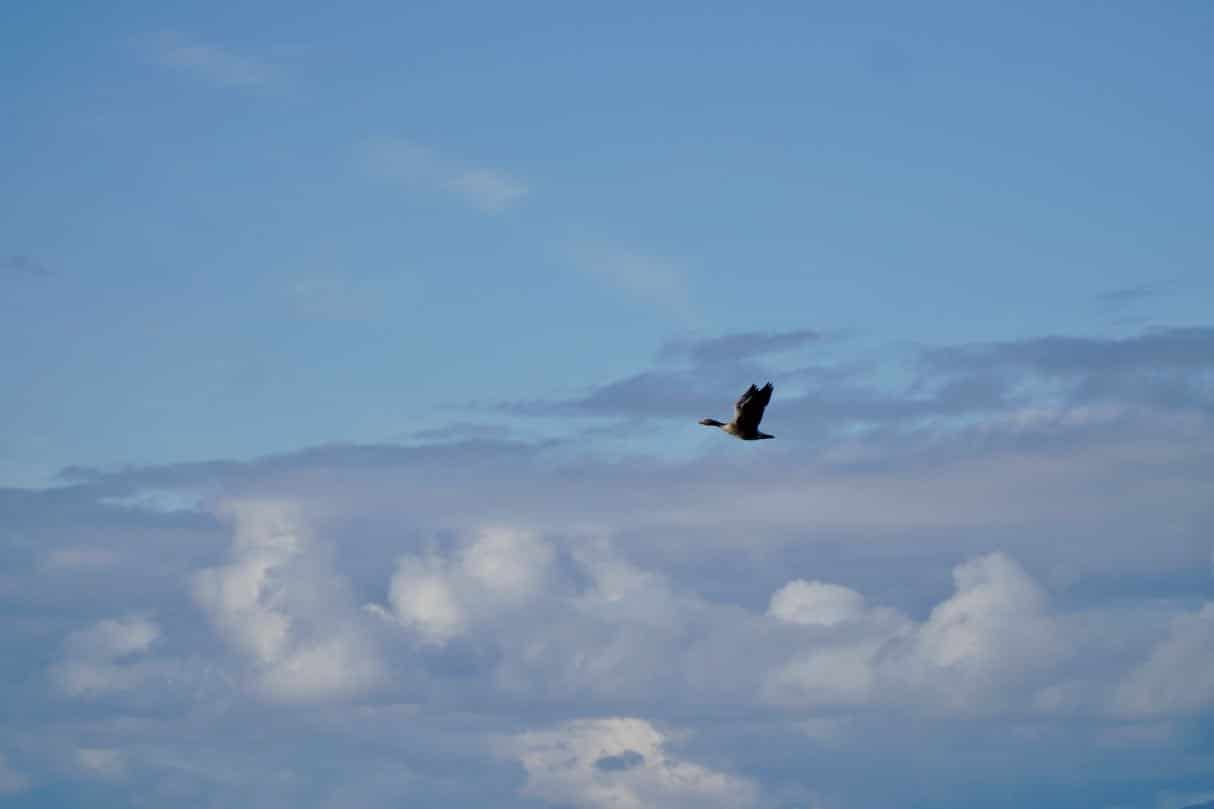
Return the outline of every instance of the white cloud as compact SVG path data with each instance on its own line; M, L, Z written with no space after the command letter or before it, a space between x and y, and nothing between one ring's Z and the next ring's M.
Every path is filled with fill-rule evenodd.
M1031 699L1025 686L1060 663L1067 645L1042 588L1014 560L998 552L959 564L954 570L955 593L932 610L927 620L917 625L892 609L867 609L858 593L833 585L795 581L773 594L769 616L820 631L804 640L805 649L764 677L764 699L779 703L819 705L885 702L951 712L998 711L1008 699Z
M1134 716L1169 715L1183 715L1214 708L1214 603L1207 603L1199 611L1178 616L1173 620L1167 636L1159 642L1147 660L1130 671L1119 685L1114 697L1115 705L1119 711Z
M1033 419L1021 428L920 441L889 433L855 438L865 452L824 461L812 446L766 445L719 445L697 459L610 463L478 439L456 447L329 447L264 459L69 475L72 484L52 491L0 492L12 536L0 543L0 601L10 605L0 642L6 675L0 748L11 752L0 786L93 791L83 773L122 772L131 792L161 803L264 806L497 805L622 806L745 805L762 779L762 806L890 805L890 783L905 805L983 805L995 800L1009 766L1043 784L1040 799L1052 805L1082 802L1072 774L1080 772L1091 794L1145 796L1169 783L1199 792L1209 761L1211 616L1193 598L1195 574L1208 571L1209 485L1208 425ZM314 523L288 507L242 506L234 538L205 514L131 507L132 500L98 498L146 488L290 497ZM103 587L61 571L91 558L51 552L114 549ZM45 660L54 661L62 690L105 697L85 706L46 699ZM357 690L351 666L374 660L384 686ZM358 699L323 705L263 705L263 698L354 696ZM487 738L505 738L510 761L486 761ZM661 722L687 723L697 734L686 746ZM381 601L390 624L354 608L369 599ZM789 419L814 426L817 410L804 402ZM192 580L203 611L186 609ZM80 631L58 648L65 623ZM641 376L623 400L657 377ZM530 799L510 794L526 782Z
M124 618L103 620L84 630L78 631L69 636L65 644L65 658L51 669L51 678L61 690L69 695L79 697L131 690L143 683L152 670L141 661L130 659L145 655L160 636L160 627L154 622L144 617L132 616Z
M444 562L437 556L424 557L405 557L399 560L397 570L391 580L389 597L395 616L401 624L415 631L424 639L431 642L442 643L461 633L467 625L468 618Z
M706 604L693 596L676 593L667 579L655 571L643 569L617 555L606 541L598 541L581 546L573 554L581 572L587 577L589 585L572 600L578 613L617 625L632 624L662 629L678 629L687 619L688 614L702 609Z
M869 608L861 594L843 586L817 581L794 580L775 592L770 600L767 615L781 623L804 628L804 634L791 659L765 674L761 693L764 700L780 704L829 705L864 703L879 697L873 692L879 676L878 655L894 641L908 637L912 631L912 622L896 611L886 608Z
M768 614L786 622L809 625L833 626L840 623L862 617L866 613L865 599L860 593L845 587L828 583L798 579L788 583L771 597Z
M828 705L847 705L868 702L872 697L877 674L873 659L884 643L883 639L878 638L867 642L853 643L837 643L805 653L770 673L765 680L762 694L767 700L779 704Z
M495 622L492 632L500 641L501 654L494 672L494 683L505 692L522 697L556 700L627 700L642 705L729 694L732 700L747 689L745 680L758 662L738 655L738 649L749 641L741 636L750 617L744 610L712 604L693 594L678 591L664 575L640 567L618 555L606 541L581 539L570 553L572 565L565 569L565 579L552 582L534 609L519 616L519 620Z
M500 610L519 606L538 593L549 574L554 556L553 548L529 531L496 526L482 529L475 540L449 559L434 555L401 557L391 582L389 597L396 619L428 642L443 643L467 630L473 622L497 616Z
M741 809L757 804L758 788L747 779L723 773L678 758L668 750L669 737L645 720L634 718L607 718L566 721L551 729L518 734L504 741L502 751L520 761L528 774L524 793L555 804L567 804L582 809L647 809L660 806L672 809L707 809L714 807Z
M391 612L375 608L426 642L440 645L472 632L494 644L498 654L492 681L502 693L533 699L622 699L658 703L671 700L760 701L793 707L838 706L879 703L938 712L998 711L1010 704L1032 705L1034 690L1065 656L1066 643L1044 590L1012 559L998 552L960 564L954 570L955 591L919 623L888 607L868 605L862 593L823 581L792 580L772 594L765 616L677 591L664 576L623 559L604 541L580 540L569 553L570 567L556 568L554 546L528 531L499 527L480 530L471 541L445 556L435 553L402 557L390 586Z
M527 598L538 590L547 574L555 556L552 547L528 531L499 527L491 527L482 531L477 541L463 551L461 567L466 574L499 599L514 602Z
M125 756L121 751L105 748L86 748L82 747L76 749L76 762L83 771L92 776L107 780L116 780L125 776L127 765Z
M0 753L0 795L18 793L29 789L31 783L28 777L12 768L8 763L7 758L4 753Z
M451 195L484 212L492 214L500 213L520 202L530 192L526 185L502 171L471 165L433 149L405 139L393 138L376 138L362 145L360 152L362 160L369 171L410 188Z
M194 596L222 637L254 664L266 695L279 699L314 699L349 695L364 691L380 682L384 674L381 659L365 628L357 624L361 614L354 609L344 580L337 576L323 552L306 537L295 509L289 503L273 501L240 501L229 504L225 510L235 521L236 531L231 564L199 571L194 580Z
M147 37L144 41L144 49L151 58L164 66L179 70L205 82L221 87L252 88L269 86L281 80L279 72L274 68L219 45L192 41L178 32L166 31Z
M1060 649L1056 626L1048 610L1048 598L1043 588L1027 574L1019 564L1004 554L994 553L960 564L952 571L957 593L934 609L919 634L916 646L921 657L939 668L968 667L986 672L1007 671L1008 666L1034 668L1054 660Z

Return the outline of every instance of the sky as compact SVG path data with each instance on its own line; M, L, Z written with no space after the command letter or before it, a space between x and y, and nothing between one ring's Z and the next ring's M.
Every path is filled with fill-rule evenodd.
M1207 4L772 3L751 11L710 4L388 4L321 6L121 2L28 8L0 30L0 177L0 620L0 804L18 806L191 806L854 809L882 806L1178 809L1214 798L1214 222L1210 213L1214 12ZM739 442L695 422L727 417L743 388L771 379L776 391L762 426L776 441Z

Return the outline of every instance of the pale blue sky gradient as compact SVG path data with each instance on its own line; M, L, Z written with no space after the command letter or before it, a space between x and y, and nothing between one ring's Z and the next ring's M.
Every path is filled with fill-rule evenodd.
M34 483L69 462L103 465L250 455L332 440L380 441L443 421L432 405L573 393L645 363L671 337L807 327L851 332L872 345L962 342L1047 334L1122 335L1148 324L1203 323L1214 295L1208 205L1214 117L1203 98L1211 68L1211 13L1202 3L1089 5L865 4L848 9L791 4L756 12L631 5L590 13L553 3L494 10L483 4L406 9L387 3L331 12L270 3L246 11L175 3L27 10L6 25L1 71L9 123L3 128L0 254L36 258L47 275L5 273L0 338L5 346L3 477ZM523 191L494 211L446 186L462 171L483 171ZM394 171L375 144L413 144L441 164L432 177ZM1165 294L1114 310L1096 297L1124 287L1169 283Z

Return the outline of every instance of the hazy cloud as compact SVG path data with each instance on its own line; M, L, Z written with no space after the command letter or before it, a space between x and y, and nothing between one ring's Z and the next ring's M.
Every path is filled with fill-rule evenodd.
M10 795L28 790L31 785L29 778L16 770L9 764L4 753L0 753L0 795Z
M79 547L52 550L46 555L45 566L52 569L79 569L102 568L108 567L116 563L118 557L111 551L103 549Z
M61 689L69 695L83 697L134 689L147 679L151 671L140 659L160 637L160 628L156 623L143 617L133 616L124 618L103 620L86 629L75 632L67 638L65 659L52 669L52 677Z
M485 169L468 169L457 172L447 183L447 187L453 192L461 196L471 203L487 212L494 213L504 211L523 198L528 192L527 187L501 172Z
M76 749L76 761L80 768L88 775L107 780L115 780L124 777L126 773L126 757L119 751L114 749L81 747Z
M1163 795L1159 803L1160 809L1170 809L1174 806L1179 806L1185 804L1181 809L1214 809L1214 800L1204 800L1214 793L1206 792L1195 794L1179 795L1170 792ZM1188 803L1193 800L1204 801L1199 803Z

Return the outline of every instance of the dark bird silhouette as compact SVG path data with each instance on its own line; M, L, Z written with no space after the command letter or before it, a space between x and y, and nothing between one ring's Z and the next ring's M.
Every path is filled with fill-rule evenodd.
M743 440L771 439L775 437L757 430L765 409L771 398L774 386L768 381L763 388L759 389L753 384L745 391L735 404L735 414L732 422L724 423L710 418L700 419L699 424L706 426L717 427L729 434Z

